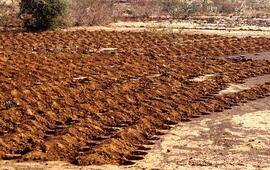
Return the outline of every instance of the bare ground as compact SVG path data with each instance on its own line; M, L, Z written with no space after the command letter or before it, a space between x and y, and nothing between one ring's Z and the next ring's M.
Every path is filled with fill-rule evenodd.
M49 169L64 168L85 169L94 167L79 167L64 163L60 161L81 165L104 164L115 164L141 166L136 160L144 158L144 153L151 157L151 153L145 145L155 145L164 134L160 130L171 129L173 124L189 121L194 118L203 117L207 114L224 111L242 102L267 97L270 91L269 83L259 84L252 88L223 96L213 95L227 88L229 83L238 83L249 78L269 74L269 60L251 60L242 57L234 59L227 57L242 54L254 54L269 51L270 38L260 37L227 37L215 35L190 34L158 34L154 32L115 32L78 30L66 32L48 32L39 34L18 32L5 32L0 35L2 43L0 57L1 72L0 79L2 84L0 93L1 107L1 126L0 155L2 160L11 159L11 161L1 161L1 167L6 168L28 167ZM207 74L216 75L201 81L188 81ZM28 163L23 161L36 161L41 163ZM109 166L116 169L127 167ZM18 164L14 161L23 162ZM95 167L99 169L104 167Z
M88 166L80 167L61 162L32 163L30 162L18 163L11 161L0 161L0 168L7 170L23 170L21 169L37 170L46 169L55 170L70 169L68 170L83 169L148 169L206 169L270 169L270 145L269 141L270 135L269 131L270 129L270 97L241 104L230 110L196 119L190 122L180 123L176 125L170 131L164 131L165 135L153 146L144 159L131 166L116 166L112 165L96 166ZM245 83L248 88L250 84L256 83L254 79L250 79ZM261 81L266 80L261 77ZM236 93L234 90L232 93Z

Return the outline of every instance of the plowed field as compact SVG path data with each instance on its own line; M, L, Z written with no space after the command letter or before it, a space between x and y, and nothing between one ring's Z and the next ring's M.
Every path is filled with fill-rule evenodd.
M47 161L60 160L80 165L101 164L132 164L134 160L142 159L151 145L162 135L162 129L170 129L172 124L182 121L189 121L197 117L229 109L241 102L269 96L270 88L269 83L237 93L220 96L216 94L232 82L240 82L247 78L266 74L270 74L270 61L260 60L255 61L243 59L234 60L225 57L239 54L256 53L270 50L270 38L244 38L203 35L161 34L146 32L135 32L75 31L73 32L56 32L36 33L6 32L0 33L0 159L4 160L33 161ZM206 74L215 74L213 78L200 82L190 81L190 79Z

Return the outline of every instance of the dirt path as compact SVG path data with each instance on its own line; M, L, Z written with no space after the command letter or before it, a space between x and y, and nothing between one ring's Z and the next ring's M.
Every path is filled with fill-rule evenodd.
M246 25L234 27L222 27L218 25L212 24L208 24L204 25L187 22L176 22L172 23L168 22L121 22L113 23L107 26L98 26L86 27L84 26L80 27L76 27L65 29L65 31L75 31L80 30L95 31L99 30L110 31L139 32L146 31L160 33L172 32L176 33L191 34L214 34L226 36L231 36L244 37L248 36L261 37L270 37L270 27L248 26Z
M269 144L270 134L269 130L270 128L270 98L265 98L236 107L231 110L209 116L206 118L196 120L189 123L180 123L161 140L150 152L143 161L137 163L136 168L158 169L254 169L259 168L266 169L270 169L270 142Z
M145 159L136 163L135 168L158 169L258 169L270 169L270 145L269 141L270 137L270 98L260 99L246 103L243 103L231 110L213 114L187 123L180 123L177 125L154 146L145 158ZM251 88L255 85L262 84L269 81L270 77L267 75L265 76L257 77L248 79L241 85L246 87L246 88L235 90L227 90L226 93L234 93Z

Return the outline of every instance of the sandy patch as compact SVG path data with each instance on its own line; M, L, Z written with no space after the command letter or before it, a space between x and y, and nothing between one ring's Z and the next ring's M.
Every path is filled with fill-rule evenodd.
M265 131L270 130L270 110L266 110L262 111L259 111L255 112L247 113L243 115L237 115L232 118L234 119L232 119L234 123L242 126L246 128L250 128L259 130L263 130Z
M206 75L198 77L195 78L190 80L191 81L198 82L202 82L208 80L210 78L215 76L215 74L206 74Z
M240 84L229 84L229 87L224 90L220 91L219 94L220 95L222 95L232 93L236 93L241 91L250 89L251 88L247 86L243 84L244 85Z
M260 76L252 78L247 79L243 84L229 84L229 87L219 92L219 95L229 94L231 93L235 93L246 90L250 89L257 86L257 85L261 85L267 82L270 82L270 75L263 75L265 76Z

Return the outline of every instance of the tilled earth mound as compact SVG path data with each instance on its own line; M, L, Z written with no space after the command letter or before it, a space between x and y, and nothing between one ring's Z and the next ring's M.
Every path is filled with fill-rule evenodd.
M24 33L20 32L4 32L0 34L0 159L24 161L32 160L39 161L51 161L56 160L67 161L79 165L102 164L134 164L133 160L142 159L151 145L163 134L162 129L170 129L172 125L180 121L187 121L200 116L229 109L241 102L269 96L270 87L268 83L238 93L221 96L215 95L221 90L227 87L227 83L240 82L247 78L266 74L270 74L270 62L265 60L254 61L244 59L234 60L223 57L239 54L256 53L270 50L270 38L243 38L202 35L160 34L145 32L135 33L76 31L69 32ZM206 74L216 74L212 78L199 82L189 80Z

